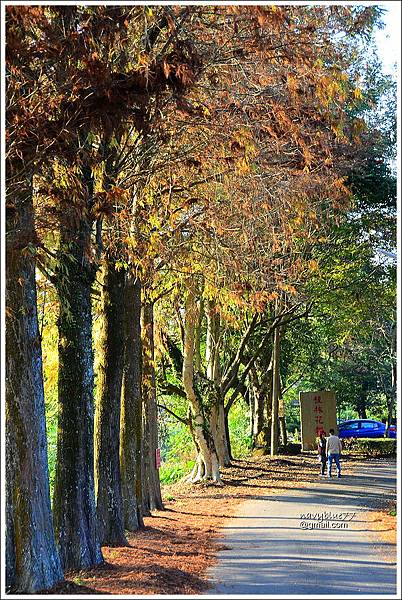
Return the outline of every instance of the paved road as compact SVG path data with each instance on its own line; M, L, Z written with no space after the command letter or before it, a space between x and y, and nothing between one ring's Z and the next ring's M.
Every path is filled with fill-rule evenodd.
M365 511L378 505L385 499L394 497L396 482L395 462L379 465L366 463L363 469L340 479L322 479L306 488L296 487L285 492L280 490L275 494L247 501L240 506L236 515L227 522L220 540L228 549L218 553L218 562L208 572L213 587L205 593L209 595L234 594L253 596L260 594L269 595L315 595L334 594L341 595L396 594L396 559L395 548L378 540L373 532L369 531L364 516ZM316 526L321 517L326 529L307 528ZM346 512L355 513L354 517L338 514ZM388 554L390 562L383 560L383 553ZM328 521L325 512L331 513Z

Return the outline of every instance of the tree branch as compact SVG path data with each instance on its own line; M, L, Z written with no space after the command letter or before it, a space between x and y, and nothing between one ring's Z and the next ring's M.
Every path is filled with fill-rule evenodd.
M238 372L246 345L249 339L255 328L258 318L257 312L253 317L245 333L244 334L237 351L232 361L228 366L224 375L221 382L221 392L224 397L228 391L233 384Z
M171 383L165 381L163 384L159 384L159 388L162 394L171 395L176 395L182 398L186 398L186 395L183 389Z
M188 426L190 425L190 420L179 416L167 407L164 405L158 403L157 406L158 408L162 408L163 409L174 417L179 421Z

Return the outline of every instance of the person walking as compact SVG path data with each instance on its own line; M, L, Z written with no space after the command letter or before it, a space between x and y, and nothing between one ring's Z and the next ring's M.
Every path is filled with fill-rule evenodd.
M330 434L326 441L327 441L326 449L328 460L328 464L327 475L330 479L331 477L332 464L335 460L337 471L337 475L339 479L341 476L341 472L340 457L342 449L342 444L338 436L334 435L334 429L330 429L329 432Z
M325 469L327 461L327 458L326 445L327 447L326 432L322 430L319 432L318 447L318 454L320 459L321 465L321 471L320 475L323 476L325 475Z

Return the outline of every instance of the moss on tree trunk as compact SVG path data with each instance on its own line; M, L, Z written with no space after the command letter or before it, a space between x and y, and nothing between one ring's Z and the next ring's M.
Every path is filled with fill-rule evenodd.
M55 544L50 501L44 397L42 371L42 356L38 325L35 274L35 260L27 245L34 242L34 228L31 190L32 180L30 176L26 182L27 188L14 199L15 212L7 215L6 317L6 588L15 593L29 594L51 587L64 578Z
M120 471L120 415L124 350L123 344L124 334L123 324L124 304L125 271L117 268L114 260L108 257L105 261L101 303L102 321L99 345L99 360L95 428L95 474L97 494L97 511L98 533L101 545L112 546L127 545L124 530L123 508Z
M156 394L156 385L154 359L154 326L153 303L147 303L143 306L142 313L143 366L143 388L144 430L143 435L144 439L143 450L143 501L145 510L160 510L164 508L163 505L160 486L159 471L156 465L156 450L158 447L158 416Z
M122 406L120 424L121 445L120 456L123 508L125 528L130 531L135 531L143 526L141 441L142 437L142 392L141 388L142 368L141 327L141 282L128 273L125 289L124 300L124 358Z
M60 309L58 324L59 338L58 400L59 405L57 451L54 498L54 518L56 537L64 569L79 570L101 563L103 559L97 535L94 481L94 454L93 445L94 423L94 384L92 330L91 288L95 274L95 267L88 263L87 252L91 232L89 224L83 221L75 232L75 240L71 241L69 232L62 231L60 245L60 265L57 287Z

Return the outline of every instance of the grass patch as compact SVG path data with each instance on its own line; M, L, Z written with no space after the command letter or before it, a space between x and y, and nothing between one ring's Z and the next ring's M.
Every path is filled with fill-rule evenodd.
M170 484L176 482L186 475L190 473L194 466L195 462L194 460L188 460L183 462L168 463L162 464L159 470L160 480L161 484Z

